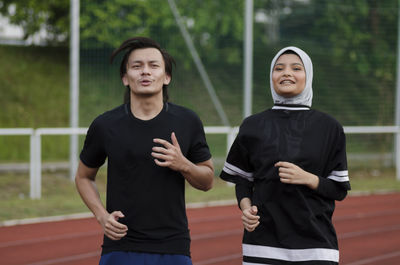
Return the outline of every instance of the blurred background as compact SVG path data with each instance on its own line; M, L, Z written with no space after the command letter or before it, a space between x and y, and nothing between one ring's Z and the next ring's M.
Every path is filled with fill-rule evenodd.
M135 36L147 36L159 42L175 59L177 64L169 90L170 101L190 108L198 113L205 126L239 126L244 116L244 88L245 0L81 0L79 14L79 127L86 128L96 116L123 103L124 89L119 77L119 58L110 64L110 53L126 39ZM272 106L269 84L269 69L272 58L279 49L291 45L299 47L309 53L314 65L314 92L313 107L334 116L343 126L395 126L398 43L399 0L376 1L370 0L255 0L252 7L252 92L251 113L256 113ZM70 0L0 0L0 128L70 127L70 122ZM396 177L394 159L395 134L391 133L347 134L347 145L350 173L355 191L387 190L400 189ZM17 203L29 196L29 180L27 172L18 172L7 167L0 175L1 199ZM29 136L0 136L0 164L9 165L29 163ZM42 158L44 163L63 163L69 160L70 136L42 136ZM47 198L63 192L51 188L69 178L64 166L50 168L45 173L43 191ZM226 153L226 134L208 134L207 138L216 164L216 176L220 172ZM192 55L194 48L216 94L214 100L210 97L206 84ZM190 36L193 46L191 51L182 33L182 26ZM215 98L219 101L226 116L225 122L215 106ZM219 199L234 198L230 189L226 194L206 199ZM174 15L172 2L179 14L182 24L180 28ZM85 209L71 207L67 212ZM79 136L79 151L84 136ZM24 216L34 215L26 210ZM6 220L14 215L0 217Z

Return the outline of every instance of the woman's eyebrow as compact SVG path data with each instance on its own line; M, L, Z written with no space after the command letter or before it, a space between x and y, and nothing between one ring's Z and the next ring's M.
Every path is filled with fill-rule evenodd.
M292 63L289 65L298 65L303 66L303 64L299 63ZM278 63L276 64L275 65L275 66L280 65L287 65L283 63Z

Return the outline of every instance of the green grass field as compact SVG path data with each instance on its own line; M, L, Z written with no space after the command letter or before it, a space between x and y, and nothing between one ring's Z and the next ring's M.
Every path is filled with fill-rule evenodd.
M88 210L81 200L75 188L75 184L68 179L68 172L48 172L43 174L42 179L42 199L36 200L29 199L29 178L28 174L4 174L0 175L0 214L0 222L6 220L71 214L76 213L87 212ZM395 177L395 173L393 169L379 170L359 170L350 171L351 178L352 190L349 194L354 195L361 193L388 192L400 192L400 181L396 181ZM207 192L199 191L187 185L186 194L187 203L206 202L224 200L234 200L234 188L216 176L213 189ZM103 169L99 174L96 182L103 201L105 197L105 174Z

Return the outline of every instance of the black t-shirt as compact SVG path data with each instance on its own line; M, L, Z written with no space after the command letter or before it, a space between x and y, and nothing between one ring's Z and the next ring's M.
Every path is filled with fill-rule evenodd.
M126 216L119 221L129 226L127 236L118 241L113 241L104 235L103 254L113 251L133 251L190 255L190 238L185 207L184 187L185 183L184 178L179 172L155 164L154 159L151 155L152 149L155 145L153 138L160 138L171 142L171 133L175 132L178 141L183 155L194 163L202 162L211 158L202 123L194 112L183 107L170 103L165 103L163 109L155 118L146 121L138 119L131 113L129 104L122 105L97 117L89 128L80 158L83 163L89 167L94 168L100 167L108 158L107 177L107 195L106 208L108 212L120 211Z
M300 106L277 106L273 108L244 119L237 137L231 148L220 178L236 183L236 193L238 202L245 197L250 198L253 204L257 206L260 217L260 225L252 232L244 231L243 244L244 261L260 264L297 264L301 261L308 261L303 264L337 264L339 254L336 234L331 220L335 205L335 200L342 200L350 188L347 165L345 142L345 137L342 126L332 117L321 112ZM280 181L278 168L273 165L279 161L290 162L319 177L319 188L315 191L303 185L284 184Z

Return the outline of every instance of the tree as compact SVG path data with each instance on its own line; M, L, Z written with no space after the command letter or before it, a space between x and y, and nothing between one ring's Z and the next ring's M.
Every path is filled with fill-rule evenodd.
M93 44L105 44L114 47L120 44L122 40L137 35L151 36L166 46L171 52L179 56L186 47L167 1L153 0L142 1L120 0L107 1L103 0L87 1L82 5L81 20L81 38ZM243 0L221 0L217 1L211 0L196 1L190 0L177 0L176 5L194 42L201 53L210 61L224 60L234 63L239 63L242 46L243 33Z
M373 0L341 1L313 1L318 15L312 30L314 39L325 40L326 45L332 53L331 63L339 68L346 69L349 75L353 75L357 77L352 80L350 86L354 94L350 97L357 98L369 98L369 103L364 99L366 109L370 107L371 119L372 124L393 124L395 68L397 49L397 34L392 34L397 31L398 0L378 1ZM355 107L354 112L360 111Z
M24 31L24 40L43 29L47 31L47 41L53 44L64 44L68 42L69 20L69 0L49 0L45 1L39 0L0 0L0 14L9 18L10 23L21 26Z
M80 38L87 46L109 46L114 48L127 38L137 35L149 36L157 40L175 54L179 54L186 48L167 1L163 0L98 0L94 1L82 0L80 4ZM206 59L212 62L222 60L238 64L241 60L241 56L243 33L243 0L194 0L175 0L176 4L195 43L200 52ZM22 26L25 34L25 39L35 34L43 28L48 32L48 41L52 44L64 44L68 43L69 23L69 0L0 0L0 13L4 16L9 18L11 23Z

